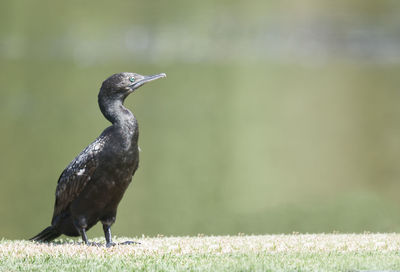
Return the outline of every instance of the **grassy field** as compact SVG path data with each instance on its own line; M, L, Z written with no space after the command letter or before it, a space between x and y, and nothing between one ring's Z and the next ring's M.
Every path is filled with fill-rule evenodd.
M0 271L7 271L323 271L400 270L400 234L294 234L292 235L233 236L181 237L159 237L155 238L139 237L133 238L142 244L133 245L120 245L110 248L99 246L85 246L71 240L60 240L50 244L39 244L26 241L19 241L1 240L0 245ZM116 242L123 242L128 238L117 238ZM94 240L101 243L103 238L98 238Z

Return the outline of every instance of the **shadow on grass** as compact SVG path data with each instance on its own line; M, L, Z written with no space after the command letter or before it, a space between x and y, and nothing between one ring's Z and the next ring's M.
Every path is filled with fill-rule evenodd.
M35 244L48 245L55 246L74 245L85 245L91 247L106 247L106 243L94 242L90 242L87 244L83 243L85 242L80 241L66 240L68 241L62 240L54 240L56 241L47 242L43 242L29 241ZM112 246L127 245L141 245L141 243L140 242L132 241L124 241L126 242L115 243L114 242Z

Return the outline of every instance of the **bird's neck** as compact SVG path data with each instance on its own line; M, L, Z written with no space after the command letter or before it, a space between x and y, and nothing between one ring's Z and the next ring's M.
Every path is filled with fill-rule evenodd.
M108 100L106 101L100 98L99 99L99 104L101 111L106 119L110 121L113 125L122 126L135 126L136 122L136 120L134 116L131 111L126 108L123 104L123 99Z

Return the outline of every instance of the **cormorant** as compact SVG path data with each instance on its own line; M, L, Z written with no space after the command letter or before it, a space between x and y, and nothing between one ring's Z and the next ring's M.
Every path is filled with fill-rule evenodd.
M99 221L102 223L107 247L114 245L111 239L111 225L115 222L117 207L125 191L130 183L139 163L138 138L138 124L133 114L123 104L126 97L145 83L167 76L164 73L148 76L125 72L112 75L103 82L98 97L98 103L103 116L113 124L106 128L97 139L84 149L65 169L59 178L56 190L56 196L53 216L51 225L29 240L41 242L48 242L64 234L68 236L81 236L83 241L89 245L86 232Z

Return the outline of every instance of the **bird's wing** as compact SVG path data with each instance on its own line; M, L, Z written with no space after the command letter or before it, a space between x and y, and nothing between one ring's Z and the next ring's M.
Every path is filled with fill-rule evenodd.
M58 215L69 206L72 201L76 199L90 181L98 165L98 159L96 155L103 149L105 138L100 136L99 138L83 150L67 167L62 173L58 181L56 192L56 197L53 218Z

